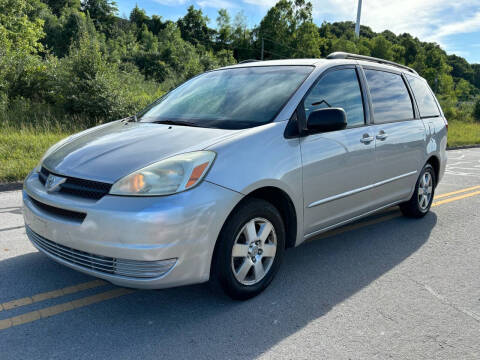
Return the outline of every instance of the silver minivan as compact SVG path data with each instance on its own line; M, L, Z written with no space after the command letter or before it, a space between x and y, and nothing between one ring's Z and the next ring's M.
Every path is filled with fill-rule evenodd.
M234 299L246 299L256 295L267 287L279 269L285 251L321 233L396 204L406 216L421 218L430 210L436 186L445 172L448 124L436 99L425 80L410 68L380 59L335 52L325 59L286 60L242 63L201 74L168 93L137 115L93 128L67 138L49 149L37 167L25 179L23 194L26 234L36 247L55 261L77 270L126 287L155 289L212 281Z

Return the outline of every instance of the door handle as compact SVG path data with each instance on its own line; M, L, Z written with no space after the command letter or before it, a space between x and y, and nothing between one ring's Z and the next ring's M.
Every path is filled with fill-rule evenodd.
M364 134L362 138L360 140L363 144L367 144L371 143L374 139L374 137L367 133L365 134Z
M382 130L379 132L380 133L376 135L376 139L380 140L384 141L383 140L387 139L388 135L386 134L384 130Z

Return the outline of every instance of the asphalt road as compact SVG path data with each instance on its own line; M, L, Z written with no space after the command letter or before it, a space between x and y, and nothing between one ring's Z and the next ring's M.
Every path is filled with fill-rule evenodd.
M445 177L437 190L436 205L423 220L401 218L396 208L334 231L287 252L282 269L267 291L248 302L236 302L214 294L204 285L156 291L126 291L56 264L35 250L28 242L22 224L20 191L0 193L0 359L106 359L149 359L172 358L205 359L293 359L480 359L480 149L449 151L449 166Z

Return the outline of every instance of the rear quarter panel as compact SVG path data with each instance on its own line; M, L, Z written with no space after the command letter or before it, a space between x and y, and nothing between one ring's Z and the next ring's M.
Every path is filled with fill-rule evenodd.
M427 160L430 156L435 156L440 160L439 179L437 179L437 184L442 179L445 172L447 160L447 154L446 150L447 146L447 130L445 121L443 117L439 117L435 118L431 118L423 119L426 131L427 138L426 155Z

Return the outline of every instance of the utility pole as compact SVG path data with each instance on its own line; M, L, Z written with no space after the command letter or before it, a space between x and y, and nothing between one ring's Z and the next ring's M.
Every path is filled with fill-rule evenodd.
M361 14L362 0L358 0L357 18L355 29L355 34L357 38L359 38L360 30L360 22Z
M264 58L264 39L262 36L261 43L261 59L263 62Z

